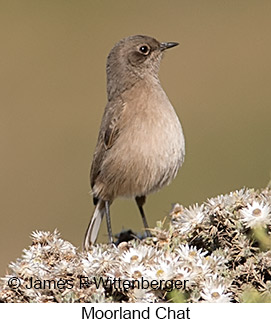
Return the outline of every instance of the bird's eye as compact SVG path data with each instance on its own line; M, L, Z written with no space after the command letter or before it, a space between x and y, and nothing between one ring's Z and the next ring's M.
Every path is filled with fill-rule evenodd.
M141 45L143 46L140 46L139 50L142 54L147 55L148 55L150 50L149 46L145 45Z

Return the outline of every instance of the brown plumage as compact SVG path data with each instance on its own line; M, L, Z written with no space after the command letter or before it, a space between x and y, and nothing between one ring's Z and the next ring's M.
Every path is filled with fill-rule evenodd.
M145 201L145 196L158 190L163 186L169 184L176 175L184 160L185 146L182 128L174 109L161 86L158 76L160 62L164 50L179 45L175 43L160 43L152 37L137 35L123 39L113 47L107 59L107 88L108 102L105 109L91 168L90 178L93 195L95 210L85 235L84 246L85 251L96 241L102 218L106 215L109 238L109 242L113 242L110 220L109 208L114 199L118 197L135 198L141 214L145 228L148 227L143 209Z

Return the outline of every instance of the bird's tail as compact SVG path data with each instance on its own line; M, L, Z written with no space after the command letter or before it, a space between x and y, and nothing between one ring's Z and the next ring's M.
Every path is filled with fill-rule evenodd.
M103 200L99 200L96 206L92 217L89 223L85 236L83 244L83 250L87 251L90 247L93 243L94 244L97 238L102 219L105 213L105 203Z

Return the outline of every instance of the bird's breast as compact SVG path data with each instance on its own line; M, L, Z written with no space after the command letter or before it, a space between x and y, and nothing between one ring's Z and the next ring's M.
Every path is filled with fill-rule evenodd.
M138 194L144 195L156 190L169 183L176 175L178 170L183 163L185 151L185 145L182 127L174 109L168 99L164 91L157 93L150 92L148 96L144 92L138 95L136 100L133 100L126 104L122 128L117 142L114 148L118 150L119 162L119 166L128 169L123 176L130 180L130 184L132 195L140 187ZM137 185L133 185L134 181Z
M171 104L162 88L158 86L158 89L153 88L149 89L147 87L135 93L126 93L123 99L125 103L121 117L118 123L118 135L113 145L107 150L106 155L101 166L101 171L95 182L94 189L94 195L98 196L105 200L112 200L119 196L128 197L143 196L160 189L163 186L169 184L176 175L184 160L185 148L184 136L180 122Z

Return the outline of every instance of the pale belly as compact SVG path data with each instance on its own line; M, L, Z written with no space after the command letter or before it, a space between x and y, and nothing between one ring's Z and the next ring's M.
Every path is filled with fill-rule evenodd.
M143 196L158 190L165 185L168 185L175 177L184 160L185 148L183 132L177 116L173 119L171 114L170 117L171 122L167 122L167 118L163 114L163 119L159 118L157 122L148 121L148 125L144 124L132 123L133 128L127 129L127 132L122 134L110 151L102 168L103 169L99 181L96 181L94 188L94 194L99 193L98 195L104 199L112 200L118 197L128 197Z

